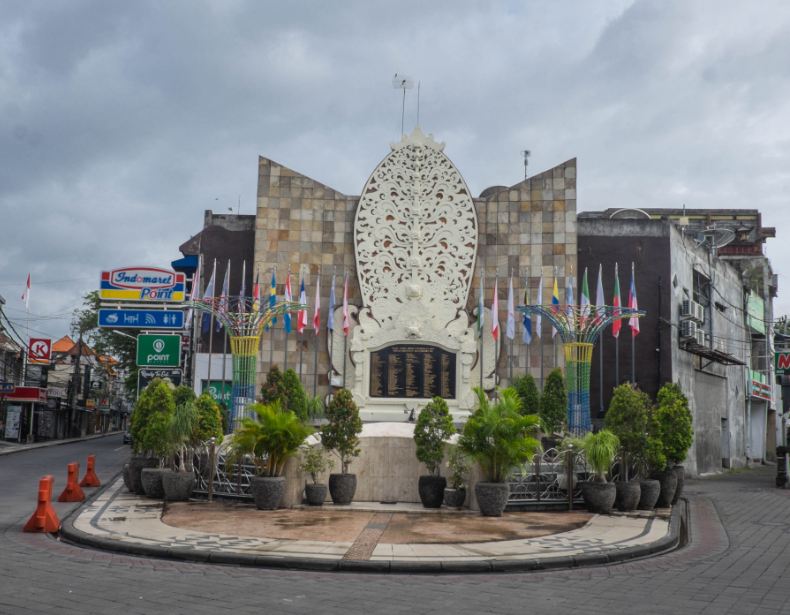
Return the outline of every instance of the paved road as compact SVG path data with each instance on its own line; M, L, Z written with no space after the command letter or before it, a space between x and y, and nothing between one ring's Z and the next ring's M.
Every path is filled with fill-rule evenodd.
M663 614L790 614L790 525L788 521L790 492L774 489L772 468L761 468L689 484L693 520L692 542L687 548L656 558L614 566L545 573L454 576L426 576L314 573L261 570L160 561L91 551L58 542L46 536L20 533L19 527L29 511L21 505L26 497L30 508L41 464L53 464L52 471L91 448L97 452L100 473L119 467L125 453L116 437L101 441L61 447L0 458L0 524L4 531L0 540L0 613L222 613L309 613L326 614L508 613Z

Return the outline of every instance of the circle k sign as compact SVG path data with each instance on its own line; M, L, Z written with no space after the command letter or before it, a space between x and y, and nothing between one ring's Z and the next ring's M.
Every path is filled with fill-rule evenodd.
M28 349L28 362L31 364L49 364L51 359L51 339L47 338L30 338Z

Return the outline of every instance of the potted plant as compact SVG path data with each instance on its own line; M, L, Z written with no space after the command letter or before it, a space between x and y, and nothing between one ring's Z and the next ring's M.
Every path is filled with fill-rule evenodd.
M616 489L614 484L607 481L606 477L616 456L620 445L618 437L606 428L596 433L588 433L583 440L583 448L587 462L594 472L593 478L582 483L582 493L586 504L592 512L607 514L611 512L616 496Z
M448 487L444 489L444 505L451 508L462 508L466 499L466 490L465 486L469 470L469 463L468 459L459 446L456 445L451 447L448 457Z
M327 423L321 428L322 444L326 449L335 451L341 461L341 474L330 474L329 481L329 490L334 504L351 504L356 488L356 475L348 472L348 468L351 462L360 453L358 435L362 429L362 422L359 416L359 411L350 391L346 389L340 389L334 395L327 407L325 412Z
M534 378L531 374L527 374L515 378L512 386L518 393L522 403L521 410L522 414L540 414L540 394Z
M479 405L466 422L459 443L460 448L477 462L486 480L475 484L475 493L481 513L485 516L501 516L509 497L509 486L506 481L513 468L531 458L539 448L539 442L533 437L540 429L540 420L537 415L521 415L521 400L513 387L500 390L498 399L492 404L483 390L477 386L475 390Z
M635 458L639 474L642 478L640 482L640 500L638 506L638 510L652 510L656 506L661 490L661 483L653 477L657 472L666 467L666 458L663 452L663 446L660 440L655 434L655 424L653 416L649 411L646 431L642 449Z
M191 496L195 478L191 463L189 459L197 415L195 396L191 389L187 389L191 395L182 395L182 402L176 405L175 411L170 420L170 457L174 462L174 468L165 471L162 475L162 485L165 499L169 501L186 501Z
M311 477L313 483L305 482L305 499L308 505L315 506L321 506L325 501L328 489L326 484L318 483L318 476L331 469L334 464L333 460L327 456L325 449L319 445L303 445L300 455L301 457L300 470Z
M285 478L283 474L286 461L293 455L312 432L311 428L303 424L293 412L283 410L278 401L268 404L252 404L247 408L254 412L255 417L242 419L240 428L233 434L230 458L237 463L245 456L251 457L256 469L257 476L251 479L251 491L257 508L263 510L273 510L279 507L285 492Z
M164 460L169 450L169 427L171 418L175 410L175 402L171 385L160 379L154 379L142 393L135 406L131 420L131 431L133 439L133 450L136 454L129 461L129 481L134 492L156 498L163 497L161 478Z
M544 435L544 448L554 448L556 444L556 435L563 432L567 418L567 393L561 369L554 369L549 374L546 380L541 398L539 415Z
M675 504L680 496L683 488L685 475L684 468L682 464L693 442L692 418L688 404L688 400L678 385L673 383L666 383L659 391L657 395L657 407L655 411L655 419L662 443L667 461L677 478L677 485L674 496L671 500L671 504Z
M615 505L621 511L635 511L641 498L641 483L631 470L634 463L644 446L645 442L650 401L647 395L627 382L614 389L613 395L604 420L605 427L619 438L621 459L618 479L615 483L617 494Z
M447 482L445 477L441 476L441 466L444 456L445 441L456 431L446 401L440 397L435 397L419 412L414 431L414 439L416 446L416 455L419 461L425 464L429 474L419 476L418 490L421 501L425 508L441 508Z

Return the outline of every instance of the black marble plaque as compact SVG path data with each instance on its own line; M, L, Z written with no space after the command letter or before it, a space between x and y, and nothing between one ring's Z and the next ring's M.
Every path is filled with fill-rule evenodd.
M455 399L456 379L456 355L435 346L411 344L396 344L371 353L370 364L370 396L381 398L430 398L438 396L448 399Z

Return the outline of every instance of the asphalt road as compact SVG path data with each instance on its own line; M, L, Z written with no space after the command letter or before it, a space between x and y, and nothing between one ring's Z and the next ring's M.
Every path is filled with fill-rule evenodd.
M46 471L56 474L56 492L63 488L66 462L96 453L99 478L106 479L119 468L129 452L117 436L95 441L79 443L0 457L0 613L145 613L282 613L339 614L498 613L671 614L790 614L790 492L773 487L773 468L760 468L688 484L692 516L692 540L688 547L660 557L612 566L542 573L434 576L312 573L181 563L117 555L75 547L38 534L22 534L20 527L33 510L37 478ZM65 505L58 505L58 513L65 514Z

